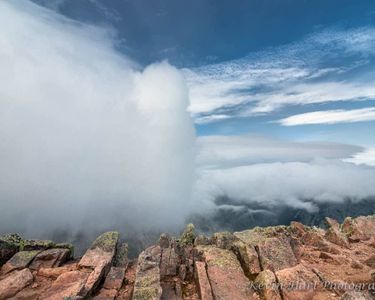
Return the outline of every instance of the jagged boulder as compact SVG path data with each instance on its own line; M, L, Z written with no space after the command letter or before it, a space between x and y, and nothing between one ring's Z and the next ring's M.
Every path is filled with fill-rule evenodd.
M107 276L103 285L103 288L108 289L112 289L119 290L121 287L123 283L125 277L125 273L126 269L122 267L111 267L111 268Z
M211 286L207 275L205 262L196 261L195 264L195 279L199 294L201 300L212 300L214 299L212 293Z
M27 286L31 284L33 281L33 276L29 269L25 268L27 269L20 270L16 270L11 273L4 279L0 281L0 299L7 299L14 296L15 295Z
M268 269L275 271L294 266L297 264L297 259L293 250L291 243L290 244L291 239L289 235L288 228L285 226L276 226L274 227L265 227L263 228L257 227L253 229L240 232L235 232L234 235L247 245L255 248L259 257L260 267L263 270Z
M275 274L271 271L269 270L265 270L261 272L260 272L258 276L256 278L253 285L259 294L262 300L282 300L279 290L279 288Z
M253 278L261 272L260 262L258 254L254 246L250 245L246 245L243 241L238 241L234 243L233 248L234 253L236 254L247 276Z
M195 240L196 235L195 234L195 226L192 224L188 224L185 229L180 238L180 243L182 246L193 245Z
M128 254L128 244L126 243L121 243L117 248L114 260L114 266L118 267L122 267L126 269L129 263Z
M253 292L249 286L249 280L245 275L237 258L232 251L218 248L214 246L199 246L197 250L203 252L203 256L207 265L207 272L214 299L253 299Z
M171 243L171 238L168 234L164 233L162 233L159 238L159 246L162 248L169 248Z
M315 247L319 249L326 247L327 247L328 243L325 239L325 231L318 228L308 228L305 233L301 238L302 243L305 245L311 246Z
M210 245L211 243L210 239L207 237L203 235L198 235L195 239L194 244L195 246L204 245Z
M227 231L222 232L214 233L211 239L211 244L213 244L220 248L230 250L233 248L234 243L238 241L239 239L233 234Z
M30 269L35 270L37 270L41 268L49 268L58 267L63 263L69 259L70 255L70 249L58 248L56 249L51 249L45 250L37 254L36 256L30 265Z
M298 237L302 237L306 232L306 228L305 227L302 223L294 221L293 220L290 224L290 229L293 234Z
M332 218L328 217L325 218L325 223L327 224L328 228L332 228L336 230L340 230L340 223L336 220Z
M317 292L317 288L320 284L320 280L318 276L313 272L300 264L291 268L284 269L276 272L276 276L281 288L282 296L283 294L284 299L294 299L305 300L312 299Z
M79 295L81 294L84 289L87 280L90 273L77 271L72 271L61 274L53 283L51 287L47 291L41 295L40 300L51 300L72 299L78 299Z
M11 259L7 261L7 263L2 266L1 270L1 274L5 274L10 272L14 270L19 270L28 267L31 262L40 252L41 251L35 250L33 251L21 251L15 254Z
M92 244L81 259L78 266L83 267L94 268L102 264L109 265L112 261L114 257L119 237L119 232L106 232L99 236Z
M92 244L81 259L77 265L81 268L87 268L92 270L88 277L83 290L81 293L81 296L86 296L91 294L93 290L95 290L100 282L108 273L115 255L116 250L119 237L119 232L106 232L99 236Z
M349 247L349 243L347 238L340 230L335 227L330 227L326 232L325 236L326 240L327 240L337 245L347 248Z
M161 256L161 250L160 246L153 246L148 248L141 253L138 258L138 263L136 273L136 279L134 285L133 300L160 300L162 293L162 288L160 282L160 270L159 268Z
M20 247L20 243L22 239L18 234L9 234L0 237L0 266L1 266L6 262L18 251Z
M174 248L163 248L162 251L160 267L160 274L162 277L167 276L173 276L177 275L179 263L179 257L175 251Z
M342 225L342 230L347 236L350 242L355 242L364 241L368 240L374 236L375 236L375 214L370 216L362 216L355 218L348 217L344 221Z

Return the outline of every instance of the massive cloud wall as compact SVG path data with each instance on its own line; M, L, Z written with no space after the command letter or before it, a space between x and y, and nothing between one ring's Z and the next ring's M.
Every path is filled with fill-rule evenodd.
M0 231L19 231L33 234L60 228L67 228L78 231L87 228L100 229L128 223L144 228L165 227L181 223L188 211L194 174L194 126L186 109L188 105L188 93L184 78L179 71L165 62L155 64L142 69L129 59L117 53L112 42L113 32L74 22L55 13L25 1L0 1L0 131Z

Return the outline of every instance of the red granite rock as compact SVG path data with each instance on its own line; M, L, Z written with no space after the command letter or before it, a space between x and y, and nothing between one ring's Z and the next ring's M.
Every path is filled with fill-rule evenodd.
M20 270L16 270L12 272L5 278L0 281L0 299L7 299L15 295L33 282L33 276L29 269L25 268L27 269Z
M40 251L36 250L34 251L22 251L18 252L9 260L1 267L1 274L5 274L10 272L14 270L19 270L28 267L32 260L37 256Z
M51 249L45 250L36 255L36 256L30 265L30 269L35 270L37 270L41 268L47 268L58 267L67 260L70 256L70 249L57 248L55 249Z
M111 267L111 268L107 276L103 285L104 288L108 289L112 289L119 290L121 287L123 283L125 276L126 269L121 267Z
M248 279L245 275L235 254L229 250L222 249L211 246L199 246L199 250L202 251L207 265L207 272L213 293L214 299L236 299L240 300L245 299L252 299L253 292L250 286L250 283Z
M63 297L75 297L79 296L84 287L88 277L89 273L78 271L69 271L71 272L64 273L57 278L53 283L49 290L41 296L40 300L60 300L65 298Z
M209 280L207 275L205 262L196 261L195 264L195 276L198 290L200 297L201 300L213 300L212 292Z

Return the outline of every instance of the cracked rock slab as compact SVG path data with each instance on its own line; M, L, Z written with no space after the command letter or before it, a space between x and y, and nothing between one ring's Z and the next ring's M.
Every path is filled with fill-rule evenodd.
M25 268L27 269L19 270L21 271L16 270L11 273L4 279L0 281L0 299L7 299L15 295L33 282L33 276L29 269Z
M203 255L207 265L207 272L214 299L253 299L253 291L251 288L248 278L246 277L236 256L232 251L218 248L211 246L199 246L198 249L203 252Z

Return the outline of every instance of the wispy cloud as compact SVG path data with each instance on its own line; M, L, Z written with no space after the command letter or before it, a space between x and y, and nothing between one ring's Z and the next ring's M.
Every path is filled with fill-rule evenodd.
M336 110L318 111L306 113L295 115L277 121L281 124L285 126L307 125L310 124L324 124L347 123L370 121L375 120L375 107L370 107L372 108L368 108L349 110Z
M333 30L326 30L310 36L299 42L253 54L238 60L184 70L190 86L190 95L191 101L190 110L198 123L210 122L236 116L250 116L256 114L269 113L288 105L300 105L340 101L355 101L375 99L375 83L374 76L375 68L372 63L375 53L375 27L365 27L345 31ZM360 77L355 73L361 68Z
M351 162L358 165L367 164L365 165L375 166L375 148L368 148L361 152L354 154L352 158L345 159L344 161Z
M305 162L320 158L329 159L341 159L351 157L365 149L357 146L336 143L322 142L296 142L260 136L250 135L244 135L242 136L206 136L197 138L197 165L201 168L227 168L260 163L301 161Z

